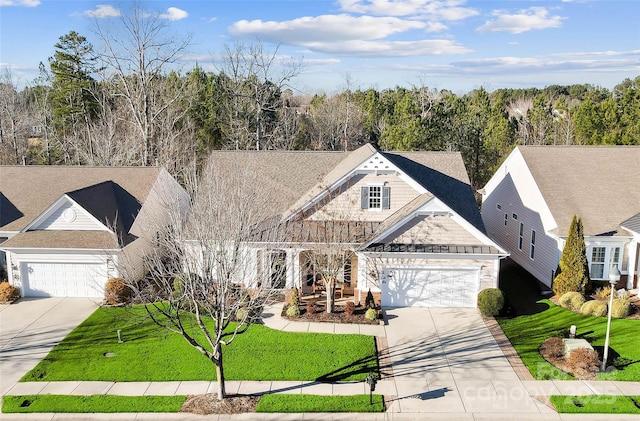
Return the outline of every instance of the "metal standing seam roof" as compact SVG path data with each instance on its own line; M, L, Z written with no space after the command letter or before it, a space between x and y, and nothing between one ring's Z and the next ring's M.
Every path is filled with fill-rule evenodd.
M367 252L390 253L414 253L437 254L476 254L492 255L501 254L499 250L493 246L483 245L453 245L439 244L435 245L431 244L418 244L374 243L363 250Z
M581 216L585 235L597 235L626 234L620 232L620 224L640 211L640 147L634 146L518 146L520 151L557 224L556 234L562 236L567 234L573 215Z

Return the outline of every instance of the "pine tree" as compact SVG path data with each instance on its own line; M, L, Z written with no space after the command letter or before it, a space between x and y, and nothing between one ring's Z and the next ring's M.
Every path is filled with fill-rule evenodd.
M559 274L555 277L552 288L555 294L559 296L566 292L573 291L579 292L584 294L589 286L589 272L588 263L586 255L586 246L584 240L583 226L581 219L574 215L569 230L568 236L559 263Z

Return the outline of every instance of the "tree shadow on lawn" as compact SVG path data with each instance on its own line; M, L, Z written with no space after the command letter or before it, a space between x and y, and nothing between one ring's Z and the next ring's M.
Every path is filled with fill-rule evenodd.
M505 305L500 315L504 317L514 317L524 315L533 315L544 311L548 309L548 305L539 301L545 298L541 290L547 287L542 286L538 280L511 259L507 258L501 262L499 287L505 293Z
M378 362L377 352L376 355L365 357L357 360L345 366L339 368L326 374L320 376L314 381L325 383L339 382L358 374L368 374L372 372L379 375L380 368Z

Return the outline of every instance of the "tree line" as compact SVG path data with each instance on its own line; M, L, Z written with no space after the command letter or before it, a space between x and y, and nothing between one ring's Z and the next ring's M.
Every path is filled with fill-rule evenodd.
M612 90L587 84L521 89L499 89L489 93L483 87L461 95L448 90L431 89L425 84L381 90L352 88L348 77L346 87L336 94L296 94L288 85L303 69L299 60L282 60L276 51L266 51L261 43L226 45L222 63L216 72L207 72L197 65L185 72L170 69L189 45L190 39L174 37L165 21L136 9L120 20L120 29L96 25L95 33L102 43L100 53L81 35L73 31L60 37L47 64L41 63L39 78L20 90L10 70L4 69L0 77L0 164L163 165L174 174L204 160L211 149L272 149L351 150L368 141L385 150L416 150L461 151L474 188L480 188L515 145L640 145L640 76L622 81Z

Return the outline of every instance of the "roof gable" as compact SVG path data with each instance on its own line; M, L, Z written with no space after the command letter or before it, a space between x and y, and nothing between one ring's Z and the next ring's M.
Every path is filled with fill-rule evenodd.
M97 231L108 230L107 226L95 218L96 217L78 204L67 195L63 195L48 208L32 221L28 226L24 228L24 231L46 230L64 230L87 231Z

